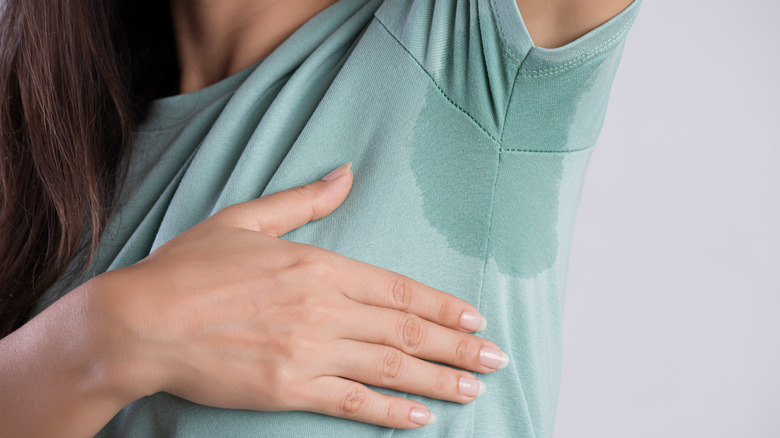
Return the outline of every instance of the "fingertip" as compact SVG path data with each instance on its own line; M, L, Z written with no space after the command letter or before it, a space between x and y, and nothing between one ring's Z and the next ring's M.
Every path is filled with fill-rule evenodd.
M331 172L320 180L312 184L316 189L316 195L313 201L313 209L314 213L311 219L316 220L320 219L328 215L341 205L345 200L351 190L352 184L352 173L351 168L352 162L348 162Z
M322 181L325 182L326 192L336 194L339 206L344 200L351 189L353 180L352 163L351 161L334 170L323 178Z
M483 347L479 353L479 360L480 364L490 369L490 372L502 369L508 366L510 360L508 354L497 348L487 347Z
M486 384L482 381L477 379L471 375L467 375L469 376L459 378L458 384L458 388L461 394L462 395L468 398L465 402L470 402L486 392Z
M330 172L329 174L322 178L322 180L329 182L335 181L351 173L352 162L351 161L347 163Z
M421 427L433 424L438 420L435 414L424 408L415 407L411 409L409 417L412 422L416 425Z
M487 321L482 315L475 311L466 311L461 314L460 322L460 326L464 329L470 332L479 332L484 330L487 325Z
M487 319L483 317L481 317L481 320L480 325L476 331L479 332L483 331L486 329L487 325Z

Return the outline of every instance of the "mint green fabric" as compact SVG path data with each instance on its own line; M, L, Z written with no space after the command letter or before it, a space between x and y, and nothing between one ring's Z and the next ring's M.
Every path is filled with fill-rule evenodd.
M489 390L476 401L465 405L405 395L426 404L440 418L437 424L413 431L393 430L305 412L272 413L208 408L162 393L136 401L118 414L98 436L277 437L339 436L344 437L551 437L561 368L561 318L571 232L588 159L595 144L627 31L639 10L638 0L615 18L575 42L558 49L535 48L513 0L342 0L315 16L263 61L202 91L157 100L139 128L121 209L112 219L90 274L127 266L223 207L312 181L347 161L354 162L354 188L342 206L328 217L286 234L285 239L317 245L406 275L474 303L490 322L483 334L511 355L510 367L482 377ZM41 301L38 311L69 289L55 286Z

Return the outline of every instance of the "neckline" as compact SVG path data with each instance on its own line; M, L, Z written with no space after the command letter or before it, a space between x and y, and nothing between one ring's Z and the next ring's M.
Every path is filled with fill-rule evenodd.
M240 85L264 59L260 59L251 65L213 84L193 92L169 96L152 100L150 104L143 122L136 128L140 131L163 129L186 119L194 113L218 99L235 91Z

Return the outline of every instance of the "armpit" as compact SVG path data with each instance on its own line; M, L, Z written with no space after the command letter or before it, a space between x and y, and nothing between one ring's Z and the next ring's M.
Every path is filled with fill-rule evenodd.
M555 48L563 46L574 41L608 21L622 11L631 4L633 0L516 0L521 15L535 46L545 48Z

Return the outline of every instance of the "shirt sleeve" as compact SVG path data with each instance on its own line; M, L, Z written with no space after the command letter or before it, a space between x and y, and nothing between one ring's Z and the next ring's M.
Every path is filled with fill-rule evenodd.
M533 47L526 53L517 71L500 138L502 151L519 150L552 152L582 150L594 145L601 129L611 86L620 60L627 33L635 20L641 0L635 0L632 4L610 20L567 45L553 49ZM519 13L513 14L508 11L503 14L512 25L524 29ZM512 40L506 40L506 50L510 52L520 49ZM492 0L499 10L498 3L514 3L514 0Z
M529 104L526 86L530 84L537 96L550 92L543 84L573 83L588 75L587 71L618 52L627 31L635 18L640 0L636 0L625 10L611 20L571 43L557 49L547 49L535 47L514 0L386 0L376 13L376 18L417 62L450 101L473 118L488 134L501 141L507 129L514 148L533 146L516 144L520 140L515 134L518 120L528 116L520 107ZM535 120L543 114L537 112Z

